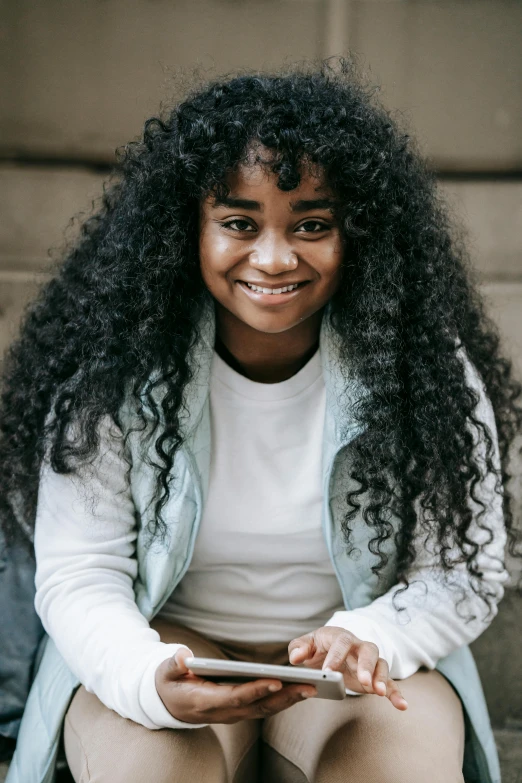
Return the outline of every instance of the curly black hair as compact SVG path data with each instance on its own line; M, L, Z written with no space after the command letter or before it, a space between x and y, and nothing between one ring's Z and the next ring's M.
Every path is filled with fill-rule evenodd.
M516 554L517 535L513 499L507 488L510 445L521 428L520 386L513 380L510 362L501 355L496 328L487 318L471 274L466 248L437 189L436 180L399 120L381 107L374 88L365 83L350 60L296 66L283 73L240 74L194 88L176 107L146 121L142 138L120 151L117 175L105 190L99 210L84 222L80 235L24 314L19 335L7 351L2 381L0 447L0 519L8 539L32 542L40 467L49 440L51 465L58 473L71 473L99 449L98 423L106 414L121 427L120 410L129 396L146 427L141 401L144 394L157 426L161 415L165 428L155 441L157 480L154 535L161 539L167 530L161 512L168 497L174 454L182 442L180 419L184 389L192 374L188 355L197 338L200 313L206 292L198 264L198 206L208 194L226 192L225 179L259 143L273 152L268 163L283 191L297 187L305 164L318 165L337 200L345 250L341 285L331 301L331 321L341 340L344 372L356 373L369 394L356 409L365 433L355 441L343 534L350 554L352 523L359 514L373 530L370 550L381 557L373 572L379 574L388 558L381 546L394 534L397 554L397 579L408 583L407 572L414 559L414 529L420 513L439 543L443 570L451 571L449 551L457 543L475 591L490 605L475 558L481 547L468 536L477 514L468 502L487 470L498 475L497 489L502 495L511 553ZM502 468L495 467L493 434L474 417L478 396L468 386L456 346L461 345L481 377L495 412ZM487 453L482 461L473 453L473 429L482 431ZM152 391L159 384L167 390L158 406ZM399 514L400 529L394 533L389 510ZM72 443L66 433L74 423L80 436Z

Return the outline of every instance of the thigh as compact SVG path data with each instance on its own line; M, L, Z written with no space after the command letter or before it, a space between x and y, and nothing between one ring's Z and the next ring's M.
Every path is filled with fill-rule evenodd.
M401 683L401 690L409 704L408 710L399 713L386 698L373 695L350 697L341 702L313 699L295 705L284 712L265 720L262 739L268 748L268 757L265 761L267 781L275 768L278 774L287 767L287 777L294 783L416 783L463 783L462 768L464 749L464 716L460 700L451 686L439 672L422 669Z
M109 710L94 694L88 693L83 686L76 693L67 712L64 727L64 741L66 757L76 783L141 783L145 780L151 783L183 783L198 776L209 783L241 783L253 780L257 763L257 742L260 731L260 721L244 721L234 724L216 724L200 729L172 729L150 730ZM178 642L188 645L196 655L226 658L218 646L190 629L160 620L152 620L151 625L165 642Z
M258 741L261 731L261 720L249 720L231 724L213 724L209 727L218 739L225 759L229 783L253 783L256 777ZM156 617L150 624L160 635L161 640L167 643L179 643L186 644L196 656L229 659L234 657L234 651L229 651L226 645L204 637L196 631L181 625L176 625Z
M150 730L109 710L94 694L88 693L82 685L75 695L66 716L64 726L64 745L67 762L76 783L136 783L146 781L153 783L181 783L199 774L205 780L227 783L225 759L216 736L208 727L191 730Z

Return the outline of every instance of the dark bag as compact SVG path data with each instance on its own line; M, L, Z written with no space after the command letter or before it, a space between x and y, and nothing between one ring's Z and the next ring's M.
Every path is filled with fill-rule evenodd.
M27 549L19 544L7 544L0 530L0 754L9 757L12 753L19 728L25 704L34 675L36 657L38 646L44 634L44 629L34 609L35 584L34 586L35 563Z

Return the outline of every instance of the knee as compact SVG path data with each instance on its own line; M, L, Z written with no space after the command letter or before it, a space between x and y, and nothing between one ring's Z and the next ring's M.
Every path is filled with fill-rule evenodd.
M146 740L133 749L124 749L121 757L112 764L111 774L106 777L107 783L141 783L146 780L152 783L184 783L188 780L197 779L226 783L227 779L225 760L221 746L217 737L210 727L198 729L165 729L150 732Z
M315 783L331 783L332 780L349 783L369 783L377 780L381 783L448 783L464 783L461 763L458 758L448 747L448 754L440 753L440 747L427 747L425 743L416 743L413 739L399 744L386 741L386 737L373 733L367 733L362 736L354 731L350 736L349 727L345 726L338 730L325 745L319 759L316 771Z
M153 783L184 783L192 779L208 780L217 783L227 783L226 764L219 740L210 728L180 730L164 729L153 732L138 726L139 730L129 743L129 736L126 742L106 742L100 737L96 743L91 743L89 750L78 748L83 757L79 763L78 754L71 746L70 739L66 748L70 768L76 783L142 783L146 781Z

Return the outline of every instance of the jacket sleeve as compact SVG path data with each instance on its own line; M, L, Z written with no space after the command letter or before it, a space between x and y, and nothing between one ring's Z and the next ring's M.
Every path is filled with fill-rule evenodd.
M397 611L392 604L393 597L404 585L398 584L367 606L353 610L336 612L325 625L344 627L361 639L375 643L379 648L379 655L388 662L391 678L402 679L411 676L422 666L434 669L438 661L458 648L475 640L488 626L498 612L498 605L504 594L504 584L510 576L504 566L504 553L507 536L503 520L502 497L495 489L498 477L493 473L486 474L473 493L485 506L485 513L478 519L482 506L470 497L469 502L476 515L468 536L475 542L486 545L477 557L477 565L482 572L481 585L491 595L492 611L486 621L487 609L484 602L473 592L465 563L456 564L448 576L443 573L434 539L426 536L419 522L415 540L416 558L408 574L410 587L396 598L396 605L405 611ZM480 395L474 417L487 425L493 439L495 469L500 465L496 428L493 410L477 371L465 356L461 353L465 368L467 384ZM482 463L485 455L484 438L474 432L475 453ZM460 587L468 593L466 599L459 604ZM483 527L488 527L493 532L491 543L487 543L490 534ZM456 548L452 553L456 558L459 554Z
M80 475L66 475L53 472L46 455L41 468L35 528L36 584L35 607L45 629L69 667L89 692L94 693L109 709L150 729L171 728L196 728L205 725L180 722L169 713L156 690L154 677L157 666L184 645L161 643L159 635L137 608L133 587L138 568L135 556L137 530L129 483L125 476L128 466L123 456L123 435L107 415L100 423L100 449L90 464L82 467Z

